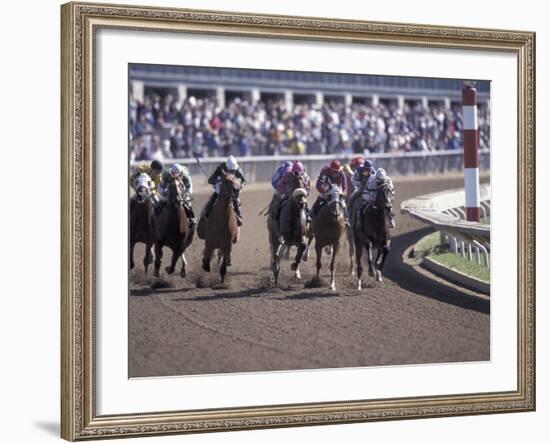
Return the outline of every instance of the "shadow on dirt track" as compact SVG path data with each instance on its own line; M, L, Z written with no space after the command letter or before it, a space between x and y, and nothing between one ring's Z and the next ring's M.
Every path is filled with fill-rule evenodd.
M405 250L417 242L423 237L435 231L430 228L426 228L397 236L392 239L392 249L387 261L384 271L384 276L405 290L415 293L424 297L428 297L441 302L448 303L463 308L486 314L490 314L490 301L467 295L447 285L438 282L419 273L403 262L402 257Z

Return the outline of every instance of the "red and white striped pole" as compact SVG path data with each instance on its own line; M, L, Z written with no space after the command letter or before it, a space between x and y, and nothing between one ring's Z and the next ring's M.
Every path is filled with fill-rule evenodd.
M462 94L463 100L463 128L464 150L464 173L466 204L466 220L471 221L480 222L480 203L479 180L478 132L477 115L477 91L473 86L467 85L463 88Z

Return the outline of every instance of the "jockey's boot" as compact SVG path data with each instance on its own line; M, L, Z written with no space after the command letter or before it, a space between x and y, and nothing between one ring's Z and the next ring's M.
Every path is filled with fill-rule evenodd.
M203 210L202 217L207 218L208 218L210 212L218 195L216 192L214 192L208 201Z
M233 198L233 205L237 218L237 224L239 227L242 226L243 222L243 217L241 211L241 207L240 200L239 198L235 198L234 200Z

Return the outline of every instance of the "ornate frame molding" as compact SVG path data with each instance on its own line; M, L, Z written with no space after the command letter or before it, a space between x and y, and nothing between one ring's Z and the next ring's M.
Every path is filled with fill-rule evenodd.
M62 26L61 57L62 89L61 137L62 141L61 278L62 351L61 366L61 436L70 441L98 438L312 425L524 411L535 410L535 40L535 34L530 32L446 27L427 25L386 23L299 17L82 3L68 3L61 7ZM94 31L103 27L158 32L178 32L293 39L471 49L512 52L518 56L518 203L519 207L518 222L518 387L516 391L463 395L271 406L110 416L97 416L95 412L95 368L94 364L95 284L94 117Z

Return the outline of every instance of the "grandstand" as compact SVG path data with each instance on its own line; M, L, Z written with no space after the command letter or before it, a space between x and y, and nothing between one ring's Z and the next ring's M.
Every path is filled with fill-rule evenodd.
M402 152L454 150L462 147L461 90L465 80L286 71L201 67L130 64L129 71L130 156L133 161L143 160L225 156L231 154L244 157L264 155L345 155ZM477 81L479 108L480 148L487 150L490 146L490 81Z

